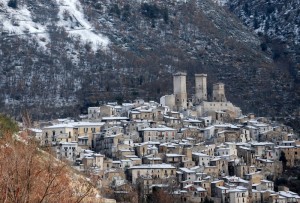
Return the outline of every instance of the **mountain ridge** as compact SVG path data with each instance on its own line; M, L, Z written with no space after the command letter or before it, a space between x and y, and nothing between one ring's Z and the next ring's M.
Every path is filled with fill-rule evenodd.
M0 62L2 69L0 88L0 97L2 101L2 110L15 115L23 108L28 108L38 118L78 114L80 109L84 109L90 105L96 105L102 102L115 100L122 101L131 100L137 97L158 100L160 96L172 93L172 74L178 71L186 71L189 78L195 73L209 73L208 83L220 81L225 83L227 97L233 102L242 107L243 111L271 115L279 111L283 114L293 113L295 104L298 98L294 96L293 81L291 76L285 69L280 69L274 62L270 53L261 51L261 41L231 14L211 1L161 1L140 3L117 1L81 1L79 7L85 20L90 24L95 32L107 37L109 43L106 48L100 47L96 51L94 44L73 35L66 29L58 25L58 6L57 1L43 1L33 2L29 0L23 2L37 21L46 24L45 19L39 17L41 11L49 15L47 25L50 42L45 45L46 50L41 49L38 42L27 37L7 37L4 33L1 37L0 54L3 59ZM70 21L70 13L64 20L71 29L76 27L76 20ZM193 94L193 81L188 79L188 94ZM14 47L16 51L11 51L8 47ZM280 86L279 90L274 91L275 86ZM279 81L283 74L285 81ZM50 11L53 7L55 12Z

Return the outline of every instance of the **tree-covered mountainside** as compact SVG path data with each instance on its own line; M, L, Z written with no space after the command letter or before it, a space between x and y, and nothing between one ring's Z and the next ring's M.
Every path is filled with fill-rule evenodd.
M229 0L227 4L230 10L237 14L246 25L253 29L261 36L265 36L265 42L262 48L266 49L270 48L273 52L273 57L277 59L281 57L289 56L295 68L294 73L296 77L300 68L300 2L297 0L292 0L288 1L284 0L255 0L251 1L241 0Z
M273 59L277 61L289 61L289 69L290 73L299 85L300 79L300 2L297 0L292 0L288 1L284 0L255 0L251 1L241 0L229 0L226 5L229 9L241 19L246 26L255 31L262 40L261 48L265 51L271 52Z
M299 89L290 70L290 62L283 60L274 60L272 52L264 50L263 41L227 10L218 6L210 0L170 1L151 1L151 2L108 0L97 1L87 0L49 0L45 1L17 0L17 5L9 5L9 0L1 0L0 28L1 32L0 41L0 94L1 110L17 115L24 108L29 109L36 119L57 116L77 114L89 105L95 105L104 101L125 101L140 97L147 99L158 100L160 96L172 93L172 74L178 71L188 71L188 92L193 95L193 73L207 73L209 85L218 81L225 82L227 98L247 112L254 112L261 115L290 114L297 112L299 100Z

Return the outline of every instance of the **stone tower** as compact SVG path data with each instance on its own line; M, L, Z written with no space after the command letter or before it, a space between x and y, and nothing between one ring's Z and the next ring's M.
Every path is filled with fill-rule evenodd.
M225 96L225 92L224 85L223 83L217 83L213 85L213 101L216 102L225 102L227 101Z
M195 103L198 104L202 101L206 101L207 99L207 74L195 74Z
M175 109L178 111L185 109L187 109L187 99L186 82L186 73L185 73L180 72L173 75L173 81L175 100Z

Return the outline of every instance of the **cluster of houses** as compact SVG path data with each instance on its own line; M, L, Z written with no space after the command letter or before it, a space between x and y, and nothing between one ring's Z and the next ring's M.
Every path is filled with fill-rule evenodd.
M195 95L189 100L186 93L186 73L179 73L174 75L174 94L162 96L160 103L152 101L146 102L140 98L131 103L118 104L113 102L99 107L88 107L88 115L82 116L80 122L69 119L59 119L46 123L41 123L41 129L30 129L42 146L51 146L56 152L57 158L67 160L73 164L78 170L97 176L101 187L109 187L114 190L116 197L126 194L126 184L137 186L141 202L145 201L155 192L159 190L166 190L169 194L183 202L203 202L208 199L219 203L276 202L281 203L300 202L300 196L285 187L278 187L275 192L274 182L284 171L288 167L293 167L300 164L300 142L290 127L269 120L263 117L256 118L254 114L243 115L238 107L227 101L225 95L224 84L218 83L214 85L211 101L207 101L206 74L195 74Z

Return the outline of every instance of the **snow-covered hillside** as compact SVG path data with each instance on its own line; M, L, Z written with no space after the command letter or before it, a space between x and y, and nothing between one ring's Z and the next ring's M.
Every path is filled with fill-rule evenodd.
M75 36L79 36L82 40L91 44L94 50L98 50L96 49L100 47L105 47L109 44L109 39L101 34L97 33L93 27L84 16L82 7L79 1L80 0L56 0L58 5L59 5L59 21L57 25L65 28L70 34Z
M183 0L133 1L107 0L0 0L0 110L16 115L24 108L31 109L33 114L42 118L63 115L67 116L75 114L91 105L97 105L104 101L128 101L139 97L157 100L163 95L172 93L172 74L177 71L185 71L190 75L197 73L208 73L210 83L218 81L224 82L229 100L242 107L243 111L257 112L271 115L275 112L292 113L298 97L294 90L294 84L286 66L276 66L269 51L262 51L262 43L257 35L248 29L237 18L211 0L187 1ZM188 92L192 95L193 79L188 81ZM17 1L19 5L12 5L10 1ZM220 1L222 5L226 1Z
M9 37L16 36L25 37L27 38L28 36L35 39L39 44L45 48L45 44L49 43L49 39L46 26L36 22L33 22L31 14L26 5L22 5L17 9L9 7L8 4L9 0L1 0L0 3L0 11L1 9L0 18L0 27L2 27L2 35Z
M78 0L54 0L53 4L58 5L59 10L57 18L58 20L57 22L43 22L42 24L34 21L32 17L31 12L29 8L30 6L25 3L21 4L18 4L16 8L9 6L9 0L0 0L0 29L2 26L2 35L9 37L17 36L25 38L29 38L35 40L42 47L46 50L46 45L50 42L48 26L52 23L55 23L55 25L63 28L73 36L81 39L82 43L89 43L95 52L99 48L105 48L109 43L109 39L96 31L93 27L84 16L82 6Z
M254 0L250 1L246 0L228 0L227 7L234 13L250 28L254 30L259 35L265 37L263 49L268 50L272 50L274 58L279 59L282 57L286 57L289 59L282 59L286 60L290 59L292 67L290 69L294 77L300 81L300 0L294 0L285 1L281 0Z

